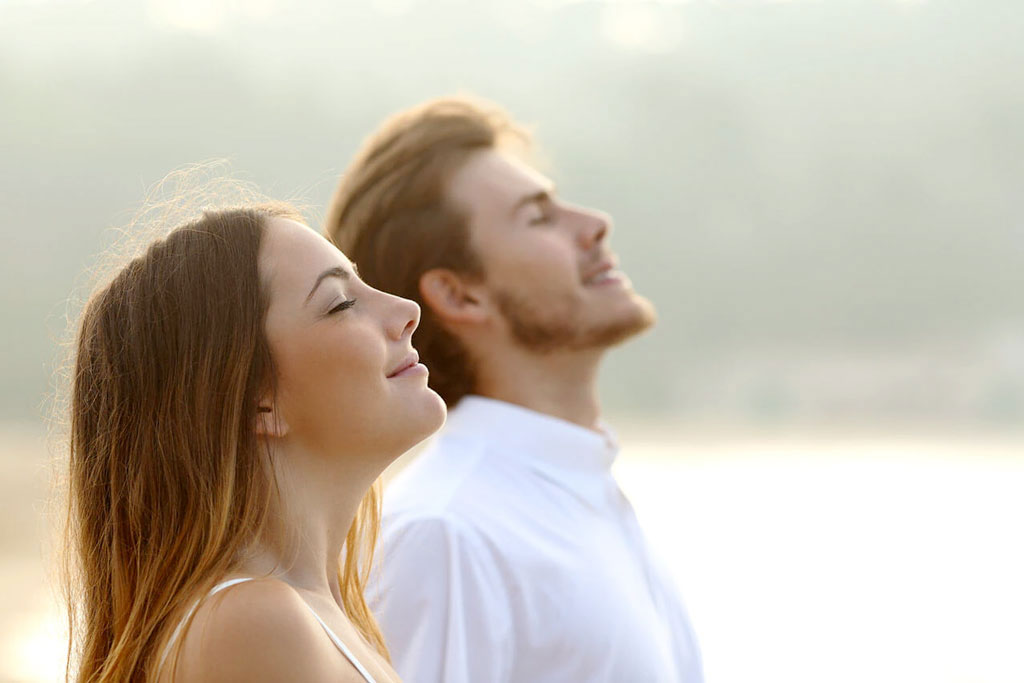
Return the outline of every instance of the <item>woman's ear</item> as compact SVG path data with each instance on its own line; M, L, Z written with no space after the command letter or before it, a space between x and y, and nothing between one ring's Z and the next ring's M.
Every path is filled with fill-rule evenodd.
M278 408L277 403L267 392L258 403L255 429L258 436L269 438L280 438L286 436L289 431L289 426Z
M480 284L449 269L437 268L424 272L419 278L419 290L424 302L442 322L453 324L479 323L485 321L488 315L486 294Z

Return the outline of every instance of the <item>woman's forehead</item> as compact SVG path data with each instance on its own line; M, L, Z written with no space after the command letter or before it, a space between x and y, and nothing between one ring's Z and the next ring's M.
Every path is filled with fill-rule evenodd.
M273 218L267 221L264 242L260 257L262 274L271 281L275 287L301 287L307 280L312 281L326 268L340 265L351 269L351 264L345 255L321 235L308 226L288 218Z

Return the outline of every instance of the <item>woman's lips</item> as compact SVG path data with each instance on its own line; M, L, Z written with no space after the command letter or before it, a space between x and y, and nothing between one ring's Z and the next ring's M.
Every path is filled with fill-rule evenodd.
M416 376L424 376L428 374L428 370L426 366L421 363L415 363L402 370L390 376L389 378L396 378Z
M417 374L422 371L426 372L426 367L419 363L418 353L413 351L390 373L386 376L389 378L404 376L408 374ZM418 365L423 370L416 370Z

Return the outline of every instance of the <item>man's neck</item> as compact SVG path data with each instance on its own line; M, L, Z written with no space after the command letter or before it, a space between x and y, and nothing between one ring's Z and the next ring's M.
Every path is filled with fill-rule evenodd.
M600 406L596 386L597 372L604 350L559 352L539 356L522 352L514 352L503 355L501 363L482 362L474 392L485 397L507 402L574 423L589 429L596 429L600 414Z

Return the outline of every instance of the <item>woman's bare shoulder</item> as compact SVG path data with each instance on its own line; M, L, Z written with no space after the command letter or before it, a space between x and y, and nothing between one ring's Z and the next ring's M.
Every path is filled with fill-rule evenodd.
M302 598L291 586L277 579L265 578L239 583L203 600L184 636L174 678L174 682L219 683L247 682L259 683L284 680L361 682L363 677L343 660Z

